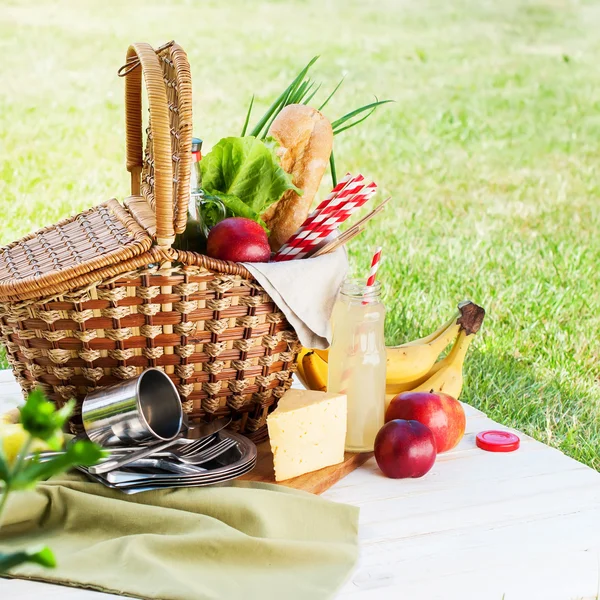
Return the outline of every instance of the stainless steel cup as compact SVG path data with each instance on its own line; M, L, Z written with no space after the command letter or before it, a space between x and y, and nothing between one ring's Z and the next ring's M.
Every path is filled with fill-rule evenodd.
M106 446L115 435L121 442L136 443L146 440L173 440L181 430L183 417L182 405L176 387L167 375L158 369L150 368L137 377L99 390L86 396L82 405L82 416L84 428L90 440Z

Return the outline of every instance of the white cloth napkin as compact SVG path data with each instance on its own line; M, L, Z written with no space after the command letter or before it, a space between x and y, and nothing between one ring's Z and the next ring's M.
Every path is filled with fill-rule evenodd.
M281 262L263 263L243 263L270 296L295 330L302 345L308 348L324 349L330 346L331 338L330 318L337 295L348 269L348 261L345 249L341 248L336 251L319 257Z

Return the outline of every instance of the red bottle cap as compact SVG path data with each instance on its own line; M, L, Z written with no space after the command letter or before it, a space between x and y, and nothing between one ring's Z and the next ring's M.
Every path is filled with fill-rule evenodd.
M520 446L520 438L512 432L495 430L489 430L478 433L476 437L476 445L483 450L493 452L511 452L517 450Z

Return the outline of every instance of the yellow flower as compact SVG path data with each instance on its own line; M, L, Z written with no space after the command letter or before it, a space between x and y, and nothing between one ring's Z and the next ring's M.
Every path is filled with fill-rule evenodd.
M0 422L0 441L6 458L11 465L14 462L20 450L28 437L28 434L24 430L20 423L10 423ZM49 446L40 440L35 440L30 447L30 452L47 450Z

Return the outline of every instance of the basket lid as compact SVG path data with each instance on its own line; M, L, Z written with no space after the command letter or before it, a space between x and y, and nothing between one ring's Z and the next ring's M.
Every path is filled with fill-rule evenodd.
M36 295L50 295L71 287L74 280L106 267L118 265L143 254L152 247L152 238L116 200L112 199L89 210L40 230L0 249L0 298L25 299Z

